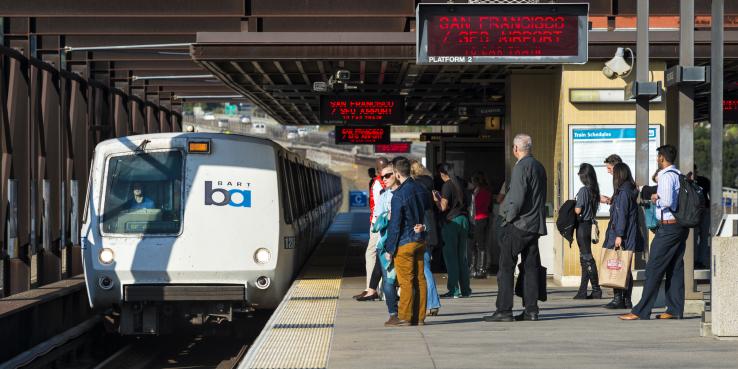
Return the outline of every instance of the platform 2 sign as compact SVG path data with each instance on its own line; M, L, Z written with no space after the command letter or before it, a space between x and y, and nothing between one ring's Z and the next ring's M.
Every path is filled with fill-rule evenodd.
M425 65L462 64L536 63L543 64L582 64L588 61L588 4L464 4L420 3L417 8L416 16L417 32L416 63Z
M362 123L375 124L386 124L390 123L401 124L405 123L405 113L404 108L405 102L403 96L369 96L347 95L320 95L320 102L321 106L320 115L320 120L321 124L358 124Z
M336 126L335 131L335 143L338 144L390 144L390 126Z
M379 144L375 145L375 153L395 154L406 153L410 153L412 142L392 142L388 144Z

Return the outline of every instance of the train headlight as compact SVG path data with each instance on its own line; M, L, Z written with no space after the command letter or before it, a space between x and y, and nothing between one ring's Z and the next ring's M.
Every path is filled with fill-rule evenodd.
M112 249L108 248L102 248L99 253L99 261L103 264L109 265L109 264L113 263L114 259L114 253Z
M264 248L260 248L255 251L254 255L254 259L256 263L260 264L264 264L268 263L271 257L271 253L268 249Z

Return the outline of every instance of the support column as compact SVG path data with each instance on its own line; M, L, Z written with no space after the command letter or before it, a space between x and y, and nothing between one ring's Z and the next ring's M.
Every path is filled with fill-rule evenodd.
M649 97L645 96L638 96L636 99L636 114L635 165L634 172L635 180L638 186L649 185L650 174L648 173L649 163L649 155L648 151L649 147L648 135L649 123ZM636 81L642 82L649 81L649 0L638 1L637 10L637 33L636 56ZM634 262L637 269L644 269L648 252L636 256ZM649 239L647 235L644 235L645 239Z
M58 84L58 76L44 69L42 74L41 109L41 130L43 134L39 136L39 145L40 149L39 162L44 162L43 166L40 165L38 174L40 189L41 231L42 251L39 255L39 284L48 284L61 279L60 231L61 227L59 214L61 189L62 183L61 175L63 163L63 156L61 150L62 131L60 126L59 111L60 98Z
M8 190L8 198L2 201L7 201L9 217L8 221L7 240L9 259L8 265L9 275L6 296L29 290L31 273L29 249L30 201L31 174L30 169L31 153L30 149L31 135L29 120L29 80L27 64L14 57L9 59L9 73L7 107L10 132L11 156L10 176L7 184Z
M678 85L679 95L679 126L678 167L685 174L694 171L694 85L690 83L683 83ZM694 62L694 0L680 0L680 51L679 64L684 67L693 66ZM702 293L695 290L694 271L694 230L690 229L686 244L684 259L685 287L685 299L690 300L703 300Z
M711 97L710 108L711 138L711 160L712 164L711 175L711 229L711 234L715 235L718 226L723 216L722 212L723 156L723 88L724 16L724 0L712 0L711 61Z

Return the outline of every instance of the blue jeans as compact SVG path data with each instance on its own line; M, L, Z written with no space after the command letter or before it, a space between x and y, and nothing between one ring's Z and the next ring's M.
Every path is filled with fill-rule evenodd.
M389 315L398 315L398 305L397 284L395 278L388 278L388 273L387 269L384 265L385 257L386 254L380 251L377 251L381 254L379 256L383 261L381 269L382 275L382 289L387 307Z
M430 248L426 248L424 258L424 271L427 287L427 301L426 299L427 309L441 308L440 299L436 287L433 275L430 268L431 260L431 252Z

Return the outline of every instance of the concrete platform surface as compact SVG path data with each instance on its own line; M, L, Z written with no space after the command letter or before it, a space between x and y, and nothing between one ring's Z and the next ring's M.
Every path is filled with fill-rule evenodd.
M541 304L541 320L537 322L486 323L480 318L493 312L497 287L494 278L472 282L473 296L460 299L443 299L439 317L427 317L425 326L386 328L382 323L388 318L384 301L356 302L350 297L364 289L365 278L360 275L364 266L362 249L354 244L349 251L336 314L335 325L327 367L336 369L385 368L687 368L738 368L738 343L700 337L700 318L694 317L677 321L620 321L616 316L628 311L613 311L600 307L609 300L572 300L575 289L549 286L549 300ZM446 292L444 274L435 274L440 293ZM520 309L520 299L515 298L516 309Z

